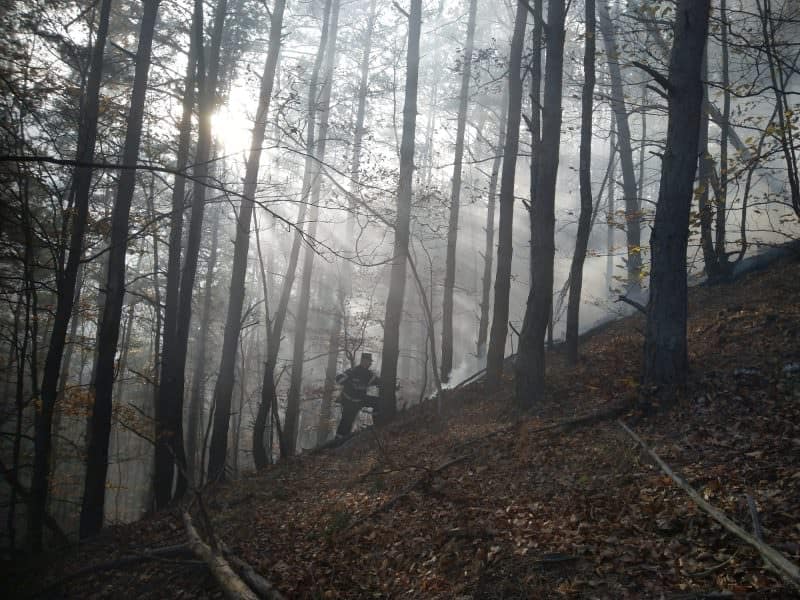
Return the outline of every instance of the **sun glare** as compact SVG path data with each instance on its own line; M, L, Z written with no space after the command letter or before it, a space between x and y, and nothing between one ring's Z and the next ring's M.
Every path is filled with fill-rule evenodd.
M245 108L228 104L216 111L212 117L212 123L213 133L218 142L222 147L224 154L237 157L248 151L250 144L252 122L247 118Z

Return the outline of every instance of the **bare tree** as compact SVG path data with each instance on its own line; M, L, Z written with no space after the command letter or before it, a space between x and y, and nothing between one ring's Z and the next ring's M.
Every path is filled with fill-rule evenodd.
M512 240L514 200L514 187L519 140L523 83L522 57L528 9L526 1L521 0L517 2L509 61L508 105L506 132L501 179L498 237L497 268L494 285L495 295L489 345L487 355L487 386L496 387L499 383L502 375L508 326L509 301L513 247Z
M583 277L583 267L587 251L593 213L591 182L591 158L593 103L595 80L595 46L595 0L585 0L585 14L584 59L583 63L584 81L582 92L581 135L579 157L580 213L575 247L569 277L570 287L567 314L566 339L568 360L574 365L578 360L578 346L579 318Z
M515 391L517 404L523 408L533 407L543 399L545 390L545 355L544 338L550 319L553 297L553 273L555 253L555 199L560 147L562 102L563 56L565 29L565 0L551 0L548 4L545 78L542 108L542 137L540 150L536 158L536 197L531 206L531 221L536 225L532 232L532 280L520 337L518 355L515 364Z
M120 174L113 211L103 314L97 339L97 356L94 380L91 387L94 397L94 406L89 426L86 473L80 523L80 537L84 538L97 534L102 529L107 475L109 438L111 428L112 398L118 337L125 292L126 257L128 242L129 217L136 183L136 170L126 169ZM123 151L122 165L136 165L138 161L153 39L160 0L144 0L135 66L135 72Z
M422 0L411 0L408 18L408 36L407 69L403 115L403 129L400 152L400 174L398 183L396 220L394 224L394 246L389 289L385 313L381 376L383 383L380 394L382 419L391 419L396 413L396 394L397 366L399 355L400 329L404 301L406 278L406 264L409 253L410 224L414 162L414 157L420 53L419 49L422 17Z
M651 237L652 265L649 302L645 335L643 380L645 384L665 386L665 393L685 383L688 367L688 357L686 337L687 315L687 295L686 265L689 217L697 159L697 153L703 98L703 85L701 79L701 64L707 36L710 0L680 0L676 8L674 27L674 42L671 55L669 80L659 76L668 93L669 117L666 147L663 155L659 194L653 233Z
M233 391L235 365L245 292L245 280L249 247L250 224L252 217L254 200L258 182L258 173L281 42L281 37L286 0L276 0L270 20L269 47L261 82L258 105L245 172L243 191L237 226L230 290L230 297L223 338L221 361L214 392L214 403L215 409L213 431L209 452L208 480L223 479L227 450L231 396Z
M448 382L453 364L453 297L456 269L456 256L459 220L459 214L465 131L467 118L472 59L477 8L477 0L470 0L468 22L463 60L455 145L455 153L452 183L448 231L443 303L441 381Z
M64 372L62 368L68 327L79 292L77 286L89 208L91 182L93 170L87 166L76 169L73 181L74 203L69 252L61 273L57 275L57 303L44 366L41 387L41 409L36 411L34 437L34 468L31 481L31 500L28 515L28 536L30 545L35 552L41 549L45 510L47 505L51 469L52 437L52 422L59 386L59 373L63 387L66 383L69 359L64 360ZM108 31L111 0L102 0L96 35L93 47L79 133L76 161L93 163L96 142L103 63L103 59Z
M319 93L318 105L314 114L320 113L319 135L316 145L308 150L315 154L315 160L312 166L310 206L311 212L307 232L308 237L313 240L316 236L319 214L322 168L325 158L329 125L331 92L339 20L340 0L332 0L329 17L330 24L327 39L324 48L325 57L322 76L322 87ZM300 293L296 315L295 338L289 391L287 397L287 407L284 425L287 450L289 454L295 454L299 424L301 391L302 384L306 334L308 325L311 284L316 248L307 244L305 251ZM316 89L309 89L312 97L316 95Z

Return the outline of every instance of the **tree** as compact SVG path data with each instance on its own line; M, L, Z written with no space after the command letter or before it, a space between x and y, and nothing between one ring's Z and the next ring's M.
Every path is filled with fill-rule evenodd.
M669 79L659 76L668 93L669 117L666 146L662 161L659 193L651 242L652 264L649 301L645 334L643 382L647 385L663 386L662 393L665 399L675 390L685 385L689 365L686 337L687 313L687 299L686 260L690 209L696 168L703 96L703 86L700 75L709 22L709 0L680 0L676 8L674 27L674 40L670 61Z
M623 181L622 188L625 206L625 228L627 244L627 292L634 297L639 294L641 288L642 268L641 245L641 211L633 160L633 152L628 115L624 95L624 83L621 72L620 63L621 51L616 43L613 24L605 2L601 2L598 8L599 25L603 38L611 86L611 104L615 119L619 158Z
M322 88L316 101L316 90L312 87L308 93L315 99L317 106L312 114L312 118L320 114L319 132L315 147L309 148L309 153L315 154L315 159L311 166L311 213L306 236L311 240L315 239L318 225L322 169L325 159L329 125L331 93L338 27L340 0L332 0L329 16L329 29L327 38L321 46L325 57L322 76ZM316 249L309 244L305 249L300 295L298 301L291 375L284 426L286 450L290 455L295 453L299 423L301 393L306 336L309 316L309 309L312 273Z
M215 109L220 67L220 54L227 9L227 0L218 0L215 10L207 63L202 41L203 23L202 2L195 0L192 36L198 57L197 71L199 122L198 138L195 156L193 196L191 218L187 235L184 264L180 266L180 228L176 222L179 217L174 213L177 203L183 204L183 199L173 196L173 225L170 249L161 380L156 408L156 449L154 478L156 506L161 507L166 505L172 497L173 482L177 474L176 496L180 497L185 489L186 458L183 443L183 400L185 385L185 368L192 311L192 303L205 207L212 143L212 116ZM181 181L176 181L177 194L180 192Z
M400 329L404 301L406 277L406 266L409 250L409 246L415 139L420 55L419 50L422 15L422 0L411 0L408 21L407 71L403 112L403 128L400 151L400 173L398 182L396 219L394 225L394 245L391 266L389 291L385 310L381 376L383 384L380 394L380 399L383 419L391 419L396 413L396 396L397 366L399 355Z
M477 0L470 0L468 22L463 60L455 145L455 152L450 205L450 214L447 239L447 250L443 306L441 380L448 382L453 363L453 297L456 269L456 256L459 220L459 214L465 132L467 117L472 58L474 43L475 25L477 9Z
M246 167L241 205L238 217L230 289L230 297L224 332L221 361L214 393L214 422L211 443L209 450L208 479L213 481L224 477L227 448L231 398L233 390L235 365L245 291L245 279L249 246L250 225L258 179L258 173L281 42L281 37L286 0L276 0L270 20L269 47L261 82L258 105Z
M128 243L129 217L136 184L134 169L124 169L120 175L112 214L110 243L102 320L97 338L97 357L91 390L94 396L94 406L89 426L86 471L80 523L80 537L85 538L97 534L101 530L103 521L109 441L111 426L112 398L118 337L125 291L126 258ZM138 161L153 39L160 0L144 0L135 65L135 72L122 157L122 165L136 165Z
M542 137L539 154L536 158L536 195L531 204L531 221L536 226L532 231L532 280L520 337L518 354L515 366L515 392L517 404L523 408L531 408L544 398L545 358L544 338L550 319L553 296L553 269L555 254L555 199L560 147L562 98L563 56L565 29L565 5L563 0L551 0L548 5L545 78L542 108Z
M368 89L369 85L369 69L376 18L376 0L370 0L369 12L364 40L364 47L360 67L360 77L357 98L357 107L355 120L352 158L350 173L352 184L346 224L346 239L348 243L355 238L355 220L356 204L354 198L359 189L361 177L360 172ZM352 290L353 269L351 260L345 260L342 266L342 272L339 278L334 309L334 320L331 326L329 343L328 359L326 367L322 403L319 420L317 440L320 445L327 440L330 432L330 421L335 379L337 372L342 335L342 329L347 310L346 301ZM348 249L351 254L355 253L356 247L352 246Z
M521 68L522 56L528 8L526 2L519 0L517 4L509 60L508 99L507 119L499 201L500 205L498 231L497 267L494 286L495 294L492 323L487 358L487 371L486 380L489 387L498 386L502 375L508 326L509 300L513 246L512 242L514 199L514 188L519 140L522 98L523 76Z
M593 99L595 80L595 0L585 0L584 70L584 82L582 90L581 136L579 156L580 212L576 242L569 277L570 287L567 313L566 340L568 360L574 365L578 360L578 347L579 317L583 276L583 267L586 255L591 227L593 209L591 183L591 158Z
M77 286L89 210L90 190L93 170L87 166L76 169L72 184L74 196L74 210L68 257L62 271L57 277L58 296L41 385L41 409L36 412L34 440L35 450L33 475L31 481L31 500L28 517L28 536L33 551L41 550L42 532L47 502L51 469L53 415L59 388L59 375L62 371L67 331L75 304L79 297ZM103 0L101 4L96 36L93 47L85 96L85 106L82 115L76 160L90 164L94 160L104 55L109 26L111 0ZM68 370L69 360L64 360L64 371ZM66 372L61 375L63 386Z
M508 103L504 96L502 100L503 105L499 121L498 141L494 149L495 156L493 160L487 199L487 212L485 232L484 264L482 278L479 326L476 347L476 355L479 359L486 355L486 343L489 326L490 298L494 249L494 225L498 178L503 157L502 150L505 140L505 132Z

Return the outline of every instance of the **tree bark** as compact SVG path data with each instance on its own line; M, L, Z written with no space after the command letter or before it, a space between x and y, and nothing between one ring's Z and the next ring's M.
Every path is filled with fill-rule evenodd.
M659 195L651 241L652 265L649 308L645 333L643 380L645 384L676 388L685 385L688 368L688 357L686 337L687 299L686 261L689 219L693 185L697 162L697 152L703 97L703 87L700 70L708 30L709 0L680 0L676 9L674 43L671 55L668 98L669 110L667 142L663 159Z
M385 421L393 418L397 411L396 400L397 366L399 355L400 327L402 319L406 279L406 262L409 254L410 220L413 184L415 140L420 53L419 49L422 17L422 0L410 0L410 11L408 21L407 71L403 115L403 128L400 152L400 171L397 198L397 210L394 231L395 236L388 297L385 311L381 377L383 385L381 389L381 420Z
M521 114L523 75L521 69L521 64L528 10L526 1L518 0L516 9L514 30L510 48L507 120L501 179L498 236L497 267L494 286L495 294L493 316L487 358L487 386L493 388L499 385L503 371L508 325L511 266L513 250L513 229L514 187L519 140L519 133Z
M228 310L224 332L221 361L214 392L215 409L213 430L209 453L208 476L210 482L224 477L227 448L231 397L233 389L235 364L245 290L245 279L249 246L249 236L260 161L281 41L281 33L286 0L276 0L271 17L268 52L262 77L258 106L246 168L242 199L237 226Z
M462 178L462 166L466 123L467 119L471 68L477 8L477 0L470 0L468 21L463 61L455 146L454 167L453 171L448 231L443 303L441 381L448 382L453 365L453 302L456 266L456 255L459 219L460 197Z
M88 217L92 168L77 168L74 180L74 209L67 262L57 280L57 291L56 310L44 365L41 387L41 409L36 411L34 421L34 461L28 517L28 536L32 550L39 552L42 547L42 533L48 497L52 454L52 424L59 386L59 374L64 356L68 325L79 296L76 292L85 231ZM102 0L96 37L93 46L86 91L86 100L82 114L76 160L83 162L93 162L96 139L104 52L108 32L111 0ZM66 376L62 374L62 388L66 383Z
M582 92L581 137L579 155L580 213L574 254L570 271L570 287L567 311L566 340L568 361L573 365L578 363L578 339L583 270L591 228L593 206L591 184L591 159L593 100L595 81L595 51L596 47L595 0L585 0L584 73L584 81Z
M553 297L553 275L555 251L555 199L560 147L565 9L564 0L551 0L548 7L545 79L542 113L542 139L539 154L536 158L536 190L538 194L531 206L531 220L535 227L532 231L532 281L519 342L518 356L515 365L515 391L517 405L526 409L536 406L544 398L545 362L544 339L551 313Z
M625 226L627 245L627 294L632 297L638 296L641 290L642 267L641 252L641 211L634 168L632 144L627 110L624 97L624 85L621 73L619 58L621 51L616 44L614 28L605 2L601 2L598 7L599 26L602 34L611 83L611 105L615 116L619 155L623 181L623 194L625 205Z

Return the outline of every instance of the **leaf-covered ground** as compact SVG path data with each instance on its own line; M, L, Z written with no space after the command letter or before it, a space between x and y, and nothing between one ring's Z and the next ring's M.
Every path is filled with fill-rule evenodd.
M419 409L388 429L364 432L340 448L304 456L204 494L217 535L290 598L691 598L714 597L783 598L795 597L752 548L717 525L656 468L612 418L563 429L544 429L550 424L624 404L635 398L642 339L643 318L636 316L613 323L583 342L581 366L569 369L558 351L549 353L550 404L519 420L510 408L510 385L491 396L478 383L452 394L441 419L429 408ZM691 386L678 407L654 417L630 413L623 418L676 470L710 501L745 529L752 530L746 497L749 493L757 505L765 541L796 563L800 558L800 302L800 262L788 260L730 285L692 289L690 311ZM221 598L221 593L204 567L183 558L149 562L54 583L85 566L186 540L178 509L106 532L101 538L15 577L21 596L47 587L44 597L107 598Z

